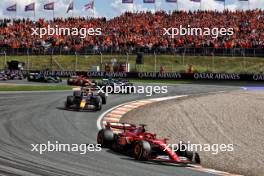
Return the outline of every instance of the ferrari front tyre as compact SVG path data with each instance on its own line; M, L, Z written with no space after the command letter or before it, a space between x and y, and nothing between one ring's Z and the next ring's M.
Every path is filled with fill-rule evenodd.
M187 150L183 152L183 156L187 158L191 161L197 164L200 164L201 162L200 157L198 153L191 151Z
M79 86L84 86L84 82L85 81L81 80L80 79Z
M136 143L134 147L134 153L135 159L143 161L147 161L149 159L151 152L151 146L149 142L142 140L144 141L140 141L136 142Z
M102 129L98 132L97 139L97 143L102 145L101 146L101 147L106 148L110 148L112 145L114 141L114 134L112 130L108 129Z
M201 160L199 154L195 152L194 161L195 163L200 164L201 164Z

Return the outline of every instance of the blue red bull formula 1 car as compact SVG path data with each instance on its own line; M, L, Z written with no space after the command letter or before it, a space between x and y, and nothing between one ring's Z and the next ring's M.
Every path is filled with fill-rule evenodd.
M74 88L73 95L69 96L67 96L67 98L65 102L65 108L69 110L94 110L98 111L102 109L102 105L105 104L106 104L107 99L106 95L102 93L98 93L91 88L87 87L81 87L79 88Z

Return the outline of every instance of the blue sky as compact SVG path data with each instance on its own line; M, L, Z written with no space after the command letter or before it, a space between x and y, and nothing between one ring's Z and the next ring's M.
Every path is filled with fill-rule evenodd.
M93 16L93 10L85 11L84 5L93 0L74 0L75 5L73 13L66 14L66 12L68 5L71 0L1 0L0 7L0 18L7 17L28 17L33 18L33 12L23 12L25 5L35 1L37 5L36 10L36 18L41 18L52 19L52 11L44 11L42 6L46 3L51 2L56 2L55 9L55 17L68 17L72 15L77 16ZM167 11L177 9L177 5L173 3L166 3L165 0L156 0L156 6L152 4L143 4L143 0L134 0L134 5L130 4L121 4L122 0L95 0L95 15L110 18L117 16L126 11L139 10L137 11L148 10L163 9ZM248 9L248 2L238 2L238 0L226 0L226 8L233 10L238 9ZM179 9L184 10L192 10L199 9L200 6L199 3L194 3L187 0L178 0L178 5ZM216 10L214 9L223 10L223 3L212 0L202 0L202 8ZM250 0L250 8L264 8L264 0ZM11 12L7 12L6 8L14 3L18 3L18 13Z

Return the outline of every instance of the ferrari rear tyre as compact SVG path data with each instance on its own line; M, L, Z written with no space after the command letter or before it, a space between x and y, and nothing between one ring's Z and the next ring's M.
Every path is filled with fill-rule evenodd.
M151 146L149 142L143 140L143 141L136 142L134 149L134 153L135 159L143 161L147 161L149 158L151 151Z
M102 129L98 132L97 139L97 143L102 145L101 146L101 147L106 148L110 148L112 145L114 141L114 134L112 130L108 129Z
M195 152L186 150L185 152L184 150L184 157L188 158L189 160L197 164L200 164L201 162L199 154Z

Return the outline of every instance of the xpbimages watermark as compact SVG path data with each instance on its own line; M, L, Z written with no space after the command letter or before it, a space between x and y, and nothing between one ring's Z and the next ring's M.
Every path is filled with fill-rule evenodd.
M177 36L211 36L211 38L215 39L221 36L230 36L234 35L234 29L232 28L216 28L218 27L212 28L207 28L209 27L204 28L192 27L189 25L186 27L185 27L181 25L177 28L172 27L168 28L163 28L163 35L167 35L172 37L170 38L174 38Z
M108 94L123 94L130 93L139 94L143 94L148 97L153 95L154 94L167 94L168 92L168 86L127 86L129 85L125 86L114 85L112 86L101 86L103 87L97 86L98 90L97 92L100 93L106 94L108 97Z
M56 35L59 36L80 36L80 38L84 38L88 36L98 36L102 35L102 29L100 28L66 28L64 27L62 28L57 25L56 25L53 27L52 28L49 24L46 28L31 28L32 32L31 35L38 36L41 38L42 38L47 35L50 36Z
M173 151L179 151L183 152L185 151L202 152L210 152L214 155L219 154L219 152L233 152L234 150L234 145L232 144L193 144L188 141L187 143L180 141L180 143L178 144L162 144L164 147L163 151L169 150L169 148L172 148Z
M56 140L54 144L50 141L49 140L46 144L42 143L43 144L31 144L31 150L32 152L36 152L42 155L43 154L46 152L77 152L82 155L87 154L87 152L98 152L102 150L101 145L102 144L66 144L60 143L57 141Z

